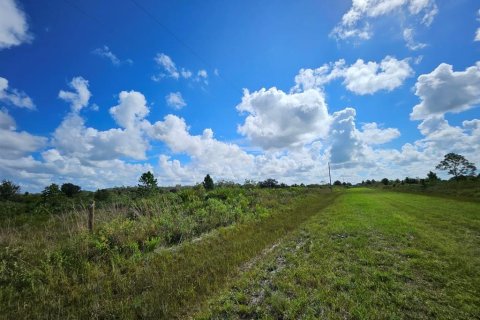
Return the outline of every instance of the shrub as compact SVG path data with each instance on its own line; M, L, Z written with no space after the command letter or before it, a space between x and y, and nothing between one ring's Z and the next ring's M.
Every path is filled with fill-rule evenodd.
M68 197L72 197L80 192L81 188L80 186L75 185L71 183L64 183L61 187L61 191Z
M12 182L7 180L3 180L0 186L0 198L3 200L10 200L16 195L17 195L20 190L20 186L17 185Z
M214 188L214 184L213 179L209 176L211 175L207 174L204 179L203 184L204 187L206 191L213 190Z

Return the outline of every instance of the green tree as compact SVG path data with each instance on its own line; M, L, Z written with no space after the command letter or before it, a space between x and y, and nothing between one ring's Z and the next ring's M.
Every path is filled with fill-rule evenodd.
M436 166L436 169L447 171L448 169L448 174L453 175L455 179L457 179L462 176L474 176L476 169L475 165L467 160L464 156L454 153L449 153L445 155L443 160Z
M341 186L342 184L342 182L338 180L334 181L333 185L337 186Z
M204 179L203 184L204 188L207 190L213 190L214 188L214 184L213 179L209 176L211 175L207 174Z
M387 185L389 184L389 179L387 178L383 178L381 181L382 184Z
M278 188L279 186L279 185L278 181L272 178L269 178L264 181L258 183L258 184L260 188Z
M104 201L108 200L110 196L110 192L106 189L98 189L94 194L94 199L98 201Z
M81 187L73 184L71 183L64 183L61 187L61 191L68 197L73 197L74 195L79 193L81 189Z
M439 180L439 179L436 173L431 171L429 171L429 173L427 175L427 180L430 182L434 182Z
M140 193L144 195L149 194L153 192L157 189L157 180L154 176L150 171L143 173L139 179L139 185L138 185Z
M52 183L52 184L44 188L44 189L42 192L42 198L45 204L46 203L51 202L57 198L61 193L61 191L58 185L54 183Z
M8 200L13 198L20 190L20 186L16 185L12 182L4 179L0 185L0 198L3 200Z
M147 188L149 189L153 189L157 187L157 180L154 176L150 171L143 173L139 179L139 187Z

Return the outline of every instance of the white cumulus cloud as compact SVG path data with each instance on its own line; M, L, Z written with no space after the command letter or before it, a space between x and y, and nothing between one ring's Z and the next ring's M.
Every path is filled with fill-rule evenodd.
M293 91L300 91L312 88L320 88L327 83L338 78L343 78L343 83L349 91L353 92L360 95L372 94L378 91L383 90L391 91L396 88L402 85L407 78L413 76L414 72L409 63L409 59L397 60L395 57L387 56L379 63L372 61L366 62L360 58L353 65L346 65L345 60L339 60L332 64L327 64L316 69L301 69L299 73L295 78L296 85L294 86Z
M253 145L266 149L283 148L302 145L325 135L328 130L330 120L324 96L320 91L311 89L298 93L286 93L275 88L271 88L267 90L263 89L251 93L247 90L245 90L240 104L236 107L239 112L248 114L243 124L238 127L238 132L246 137L251 141Z
M117 123L119 125L124 128L131 128L138 127L140 123L149 113L149 109L145 98L143 94L139 92L133 91L122 91L119 95L119 104L109 109L109 111Z
M74 92L61 90L59 93L58 97L63 100L71 104L71 110L74 112L79 112L83 108L87 106L90 98L91 94L88 88L89 82L82 77L74 77L69 84L70 88L74 90Z
M384 144L393 140L397 138L401 135L399 130L395 128L379 128L377 123L373 122L371 123L367 123L363 124L361 130L359 134L360 139L367 144L372 145L377 145Z
M47 139L43 137L33 135L24 131L17 131L15 120L4 110L0 110L0 159L15 159L36 151L46 145Z
M181 109L187 105L183 98L181 93L179 92L170 92L165 98L167 105L173 108L177 109Z
M415 94L420 98L421 102L414 107L410 115L413 120L424 119L432 115L442 115L448 112L457 113L471 108L480 104L480 61L473 66L469 67L464 71L453 71L453 66L445 63L440 64L435 70L428 74L423 74L419 76L415 85Z
M0 3L0 50L3 49L19 45L23 43L30 42L33 38L29 31L25 13L20 9L15 0L2 0Z
M332 31L331 34L334 38L344 40L350 38L369 39L373 36L373 31L371 25L374 19L382 16L391 15L397 12L401 12L406 16L415 18L421 16L420 23L428 26L432 23L435 16L439 11L434 0L353 0L351 8L343 15L342 19Z
M0 100L15 106L28 109L33 110L35 109L35 105L30 97L23 92L17 90L9 87L9 83L7 79L0 77Z

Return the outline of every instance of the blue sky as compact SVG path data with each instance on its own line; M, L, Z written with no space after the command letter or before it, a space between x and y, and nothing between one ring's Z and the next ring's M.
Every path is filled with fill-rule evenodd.
M448 152L459 152L480 166L480 62L480 7L476 1L404 0L305 1L163 1L143 0L103 1L52 1L0 0L0 177L18 182L24 190L36 191L51 183L74 182L87 189L135 184L142 172L152 170L163 185L197 183L209 172L216 180L259 180L271 177L289 183L318 183L326 180L326 163L332 162L335 179L356 182L369 178L423 176Z

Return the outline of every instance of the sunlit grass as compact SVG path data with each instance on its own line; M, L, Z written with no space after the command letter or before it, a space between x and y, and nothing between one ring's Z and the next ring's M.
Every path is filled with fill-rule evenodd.
M356 189L349 192L337 199L335 203L309 220L253 269L245 274L222 294L212 300L209 306L198 318L207 319L409 319L472 319L480 317L480 204L443 199L425 196Z
M89 233L86 229L86 210L55 216L34 216L20 223L3 221L1 231L0 302L3 316L21 318L173 318L194 311L211 294L224 287L238 272L241 266L329 203L335 195L327 191L302 189L275 190L219 190L206 194L187 190L177 195L137 202L128 206L122 205L102 208L97 211L95 232Z

